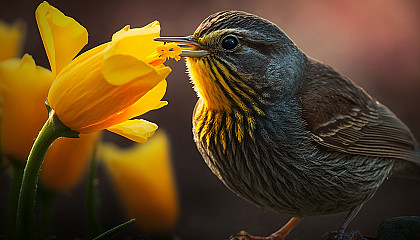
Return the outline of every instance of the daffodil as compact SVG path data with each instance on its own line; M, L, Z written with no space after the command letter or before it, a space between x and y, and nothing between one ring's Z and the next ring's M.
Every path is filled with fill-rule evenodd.
M102 159L112 179L118 194L129 218L135 218L138 225L145 231L152 234L161 233L168 233L174 229L178 215L178 205L173 174L171 166L169 143L167 136L164 132L158 132L145 144L137 144L130 148L121 149L112 144L104 144L99 147L98 152Z
M0 41L1 45L0 56L0 61L7 60L13 58L19 57L21 53L22 46L25 35L25 24L21 21L17 21L11 25L7 24L0 20Z
M73 60L71 60L86 43L87 33L82 26L45 2L43 2L36 11L37 20L42 39L44 43L53 73L58 73L48 95L48 103L63 124L75 131L81 133L90 133L104 129L117 133L139 142L144 142L157 129L156 125L144 120L128 120L151 110L159 108L167 104L161 100L166 90L166 78L171 70L162 64L168 55L156 54L156 47L171 48L171 56L175 57L176 46L166 46L152 39L159 36L160 24L156 21L142 28L131 29L128 25L113 35L112 41L99 46L85 52ZM70 36L66 34L62 36L63 32L69 32Z
M144 142L155 132L157 125L140 119L128 120L151 110L159 108L167 104L161 100L166 90L166 76L171 72L170 68L163 65L167 56L157 53L156 48L162 44L155 42L154 38L159 35L160 27L159 22L154 22L142 28L132 29L128 26L113 35L112 41L89 50L74 58L87 42L87 32L85 28L75 21L44 1L38 7L35 13L38 26L50 64L54 81L49 91L47 99L49 111L49 117L40 131L32 147L26 164L19 195L16 226L17 239L30 239L33 233L33 212L38 176L47 151L53 142L60 137L77 138L80 133L87 134L106 129L139 142ZM178 52L177 47L168 45L171 51Z

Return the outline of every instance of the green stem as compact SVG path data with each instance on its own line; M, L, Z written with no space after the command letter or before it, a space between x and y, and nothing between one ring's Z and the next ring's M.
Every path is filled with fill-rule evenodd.
M88 235L89 239L91 239L95 236L102 232L102 228L99 222L97 213L96 200L95 182L96 172L96 151L97 147L95 145L95 149L92 155L90 170L89 177L87 195L87 221Z
M33 228L34 208L39 172L47 151L53 142L60 137L65 136L77 137L77 134L61 123L57 116L52 111L49 118L42 128L38 135L30 152L25 168L18 201L18 205L16 225L16 229L17 239L33 239Z
M44 125L34 143L29 155L25 169L19 196L16 226L16 233L19 239L30 239L33 235L33 222L34 214L33 212L37 188L39 172L47 151L51 145L60 135L54 130L54 126L50 118Z
M13 239L15 236L16 220L17 204L19 195L19 191L21 186L22 176L23 178L24 165L23 163L16 160L10 160L13 164L13 172L9 199L9 203L6 215L5 226L5 234L6 238Z

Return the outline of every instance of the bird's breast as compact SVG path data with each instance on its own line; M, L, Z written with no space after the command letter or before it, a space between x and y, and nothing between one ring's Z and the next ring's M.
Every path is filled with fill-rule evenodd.
M210 110L209 108L201 98L197 103L194 113L193 120L193 129L195 140L203 143L207 146L211 145L221 149L224 153L226 150L228 144L233 142L237 143L241 143L245 137L253 138L253 133L255 129L255 118L250 115L246 115L235 109L230 109L230 111L224 111Z
M254 87L250 85L251 80L249 76L243 74L231 64L221 58L212 56L200 58L187 58L187 69L195 90L199 98L201 98L209 111L233 113L232 109L236 109L245 114L251 114L255 113L260 115L264 114L261 108L262 106L267 104L262 96L255 91Z
M196 92L199 98L203 99L203 100L210 109L221 111L230 111L231 106L230 102L221 88L220 88L214 75L210 69L210 64L208 60L202 59L195 59L187 58L186 62L189 75L191 80L194 85L194 89Z

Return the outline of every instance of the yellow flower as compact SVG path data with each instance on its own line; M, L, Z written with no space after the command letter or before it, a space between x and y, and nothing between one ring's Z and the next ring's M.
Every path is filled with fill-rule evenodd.
M27 54L21 59L12 59L0 62L0 95L2 99L3 108L1 126L1 141L3 154L16 160L26 160L34 140L46 120L48 116L44 103L47 96L48 90L52 82L51 73L49 70L35 65L33 58Z
M57 75L48 95L48 101L50 106L61 121L69 128L80 133L92 133L103 129L107 129L135 141L144 142L152 135L157 128L156 124L143 120L128 120L152 110L160 108L168 103L161 100L166 91L166 76L171 72L170 68L163 65L165 59L156 54L156 48L162 44L152 40L159 35L161 25L156 21L142 28L131 29L128 25L113 35L112 41L89 50L74 59L73 58L84 45L87 40L87 31L73 19L66 16L44 1L36 10L37 21L53 73Z
M0 20L0 41L1 45L0 56L0 61L18 57L20 56L23 42L25 35L25 24L21 21L17 21L12 25L8 25L4 22Z
M145 144L137 144L131 148L127 149L120 149L111 144L103 144L98 151L104 162L116 187L117 191L129 218L136 218L136 223L145 231L151 233L157 233L170 232L174 228L178 215L178 205L169 152L169 143L166 135L162 132L158 132Z
M55 141L47 153L42 166L42 170L40 174L40 184L45 188L55 192L67 192L78 184L85 172L85 171L89 165L93 152L96 140L98 139L98 133L93 133L91 134L84 134L79 137L81 138L61 138Z

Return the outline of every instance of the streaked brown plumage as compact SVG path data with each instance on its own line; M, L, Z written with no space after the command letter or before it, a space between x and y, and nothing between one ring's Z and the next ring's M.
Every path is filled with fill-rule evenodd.
M369 95L353 82L332 68L306 56L275 24L251 14L237 11L225 11L211 15L201 23L192 37L180 38L160 38L156 40L185 44L191 46L182 52L187 58L187 67L199 99L194 111L193 124L194 139L201 154L210 168L228 188L245 199L263 208L300 218L308 216L332 214L356 209L372 197L377 189L388 176L402 176L420 178L420 157L417 143L410 131L390 110ZM257 238L244 233L236 238L249 239L283 239L298 220L294 217L289 225L267 238ZM345 227L358 211L353 211L340 229L338 237L343 237Z

